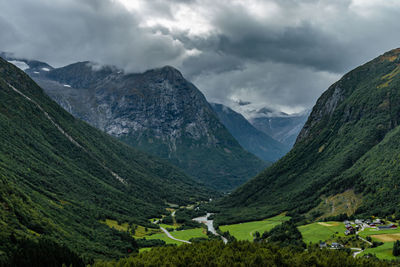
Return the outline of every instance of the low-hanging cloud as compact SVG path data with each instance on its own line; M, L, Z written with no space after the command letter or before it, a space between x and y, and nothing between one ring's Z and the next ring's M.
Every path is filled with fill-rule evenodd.
M78 61L88 60L120 67L129 72L137 72L165 65L172 65L178 68L203 91L210 101L224 103L233 107L237 100L250 101L252 108L266 106L289 112L311 107L319 95L333 82L347 71L388 50L400 46L400 3L395 0L340 0L336 1L322 0L222 0L218 1L204 0L17 0L0 2L0 34L0 50L14 53L18 56L42 60L58 66Z

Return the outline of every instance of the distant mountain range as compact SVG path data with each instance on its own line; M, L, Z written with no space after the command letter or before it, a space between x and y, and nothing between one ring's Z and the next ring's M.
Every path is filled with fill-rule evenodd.
M229 222L263 218L286 211L291 216L302 214L311 219L321 218L343 214L356 214L368 216L374 215L379 216L393 215L400 216L399 202L400 186L399 181L400 131L400 49L395 49L351 71L322 94L315 105L292 150L278 162L232 193L220 203L220 222Z
M290 148L294 145L297 137L305 123L311 111L307 110L304 112L297 114L289 114L282 112L276 112L270 109L266 108L262 108L253 113L252 116L249 120L251 124L259 130L270 136L281 143Z
M286 154L290 149L290 147L278 142L267 134L257 129L240 114L234 111L228 107L221 104L212 103L212 106L221 121L230 132L243 147L260 158L270 162L274 162Z
M169 203L181 205L209 199L214 193L173 166L137 150L72 116L46 95L41 88L22 71L13 65L0 58L0 241L0 264L15 250L21 249L16 245L27 238L35 240L42 237L65 244L69 248L81 255L101 257L115 257L128 255L127 249L133 250L131 239L103 224L99 220L111 219L120 220L132 224L149 225L148 218L164 215ZM44 65L38 65L40 69L49 67Z
M43 62L24 60L13 60L15 64L19 64L45 91L52 98L70 113L101 130L118 138L128 144L169 161L197 179L214 188L223 191L228 191L243 183L263 169L267 164L252 154L243 149L221 122L201 92L192 84L185 79L179 71L169 66L144 72L140 74L127 74L115 67L99 66L89 62L80 62L60 68L54 68Z

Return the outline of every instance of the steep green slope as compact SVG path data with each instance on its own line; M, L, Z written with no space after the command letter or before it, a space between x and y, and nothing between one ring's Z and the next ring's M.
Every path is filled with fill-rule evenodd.
M400 49L395 49L348 73L342 79L331 86L318 100L293 149L282 159L233 193L219 204L223 211L220 217L220 221L248 220L252 218L263 218L286 210L293 214L306 213L321 203L321 199L351 190L360 195L361 203L356 212L372 215L384 215L399 212L400 205L398 184L400 183L400 177L398 161L400 154L399 144L400 100Z
M289 150L289 148L271 137L252 126L242 115L221 104L212 103L211 105L221 121L228 130L243 147L248 151L254 154L265 161L274 162L286 154Z
M51 100L26 74L0 58L0 224L0 254L8 253L13 246L10 240L28 237L48 237L68 245L74 251L88 257L117 257L125 254L132 245L130 239L100 223L99 219L110 218L133 224L146 224L147 219L165 212L166 202L184 204L211 197L208 190L175 168L155 158L134 149L83 122L76 119Z
M266 165L263 161L243 149L219 120L204 96L194 85L185 79L179 71L169 66L135 74L124 74L122 70L111 67L94 68L91 62L79 62L74 64L44 72L34 68L25 70L43 87L47 94L73 115L139 149L165 159L211 187L221 191L229 191L242 184L263 169Z

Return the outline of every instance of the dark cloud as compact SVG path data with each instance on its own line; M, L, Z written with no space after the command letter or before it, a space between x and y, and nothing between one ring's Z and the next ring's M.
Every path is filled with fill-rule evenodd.
M295 111L312 106L318 96L334 81L347 71L388 50L400 46L400 25L398 21L400 14L400 3L395 0L380 1L376 0L262 0L128 0L128 8L121 4L124 0L15 0L0 2L0 50L12 52L19 56L42 60L58 66L78 61L89 60L105 64L112 64L131 72L167 65L172 65L178 68L202 90L211 101L224 103L232 106L240 100L252 102L245 108L252 108L264 105L288 111Z
M12 30L13 38L0 38L0 48L24 57L37 58L44 60L56 65L61 65L75 61L90 60L106 64L114 64L132 71L142 71L162 65L180 63L180 58L186 53L183 45L168 36L154 34L148 29L139 27L140 22L138 14L128 12L123 6L113 1L105 0L65 0L61 1L39 0L35 1L25 0L1 1L0 6L1 13L0 18L0 30L2 37ZM2 21L7 21L5 25Z

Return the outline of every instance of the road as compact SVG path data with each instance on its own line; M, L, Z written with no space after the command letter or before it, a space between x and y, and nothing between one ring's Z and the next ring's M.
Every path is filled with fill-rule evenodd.
M178 239L174 237L164 228L160 226L160 228L169 238L177 241L182 242L189 244L191 244L191 242L190 241Z
M362 252L364 251L360 248L350 248L351 250L355 250L355 251L353 254L354 259L356 256Z

